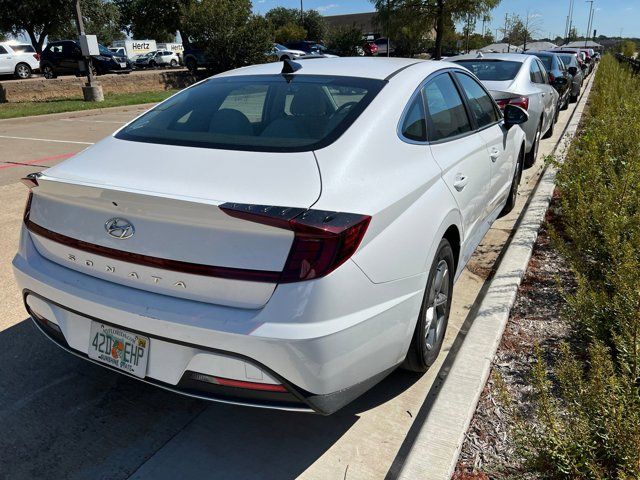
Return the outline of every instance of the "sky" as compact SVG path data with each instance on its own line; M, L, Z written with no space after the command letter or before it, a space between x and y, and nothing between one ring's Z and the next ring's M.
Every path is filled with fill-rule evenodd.
M494 32L504 24L505 14L517 14L522 17L530 16L539 27L540 32L538 38L564 36L566 19L568 13L570 0L502 0L501 4L492 12L491 26ZM640 0L595 0L593 5L595 9L594 28L598 31L598 35L619 36L621 29L623 37L640 37ZM324 15L333 15L373 11L373 4L368 0L303 0L304 9L317 9ZM583 0L574 0L574 12L573 21L580 35L584 35L587 28L590 4ZM291 8L300 8L300 0L253 0L255 12L264 13L275 6L283 6ZM479 32L483 29L480 21L476 27Z

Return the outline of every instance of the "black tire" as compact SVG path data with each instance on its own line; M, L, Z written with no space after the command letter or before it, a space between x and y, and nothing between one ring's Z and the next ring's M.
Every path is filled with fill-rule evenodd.
M30 78L32 74L32 70L30 66L28 64L24 63L18 63L16 66L14 73L17 79L26 79Z
M149 67L152 68L156 68L157 66L156 62L152 60L152 61L149 62Z
M550 126L547 131L542 138L545 139L549 138L553 135L556 121L557 118L559 113L559 109L557 107L555 112L554 117L551 122Z
M512 211L515 206L517 199L519 184L521 180L524 160L524 145L521 150L519 155L518 160L512 181L511 190L510 188L509 196L505 205L499 216L502 217L506 215Z
M576 103L578 100L579 94L573 95L574 94L570 95L570 103Z
M537 130L534 139L534 143L531 148L529 152L525 154L525 158L524 167L529 168L535 164L537 157L541 135L542 123L542 119L541 119Z
M196 73L197 69L197 64L196 60L190 57L186 59L185 64L188 70L192 73Z
M174 68L177 67L178 63L175 59L172 59L170 62L170 67Z
M425 372L436 360L441 348L447 327L451 304L455 266L453 251L448 240L442 239L439 245L433 262L431 266L423 300L417 323L406 358L402 365L405 369L417 372ZM427 319L431 315L431 320Z
M567 95L564 102L562 107L561 110L567 110L569 106L570 100L570 95ZM557 121L557 116L556 119Z
M51 79L56 78L56 75L54 70L52 66L50 65L45 65L42 69L42 73L45 79Z

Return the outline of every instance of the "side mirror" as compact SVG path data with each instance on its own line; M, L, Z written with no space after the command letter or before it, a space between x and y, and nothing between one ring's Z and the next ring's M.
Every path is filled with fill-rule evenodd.
M568 82L567 78L563 77L559 77L555 78L555 85L560 86L565 86Z
M504 108L504 123L506 128L508 129L515 125L519 125L524 123L528 121L529 117L529 113L520 107L511 104L507 104Z
M573 66L572 66L568 68L568 72L572 75L575 76L578 72L577 67Z

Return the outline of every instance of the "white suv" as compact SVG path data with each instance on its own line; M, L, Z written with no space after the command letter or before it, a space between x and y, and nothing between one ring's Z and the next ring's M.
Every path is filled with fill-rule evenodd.
M34 70L39 69L39 56L32 45L24 44L18 44L0 43L0 75L9 74L14 74L17 78L24 79L29 78Z
M180 62L178 55L174 52L162 50L151 52L136 58L135 65L140 68L148 67L153 68L160 66L164 66L177 67Z

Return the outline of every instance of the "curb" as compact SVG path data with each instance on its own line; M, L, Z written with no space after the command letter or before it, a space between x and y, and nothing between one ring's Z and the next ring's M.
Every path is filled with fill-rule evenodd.
M468 428L487 380L522 279L525 273L542 223L554 192L557 168L550 164L543 173L525 209L518 220L517 229L509 243L482 300L472 324L449 370L438 373L445 378L434 402L416 436L395 478L406 480L418 478L440 480L450 479L455 470L459 454ZM567 150L578 128L595 75L592 75L571 118L553 152L558 162L564 161Z

